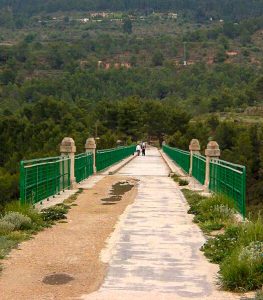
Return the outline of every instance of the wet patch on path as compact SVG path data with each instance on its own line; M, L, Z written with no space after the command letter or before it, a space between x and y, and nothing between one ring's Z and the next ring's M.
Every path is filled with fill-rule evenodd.
M54 273L56 274L49 275L45 277L44 278L42 282L46 284L53 285L59 285L66 284L71 281L75 278L67 274L61 273Z
M119 201L122 199L123 195L131 190L134 186L134 184L129 182L130 181L122 181L115 183L111 188L109 197L101 199L102 203L102 205L114 205Z

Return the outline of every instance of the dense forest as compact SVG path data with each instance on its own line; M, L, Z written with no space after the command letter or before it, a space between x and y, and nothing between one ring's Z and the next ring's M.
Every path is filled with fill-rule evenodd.
M18 197L19 160L58 155L60 142L65 135L73 137L77 145L77 151L82 152L86 138L96 134L100 137L98 148L114 147L119 139L126 143L152 139L161 143L164 139L172 146L187 149L191 138L199 138L203 151L209 139L217 140L222 150L222 159L246 165L248 174L248 207L255 209L262 207L263 191L263 125L262 121L263 79L262 64L263 60L263 32L262 1L192 1L59 1L0 1L0 172L0 205ZM99 12L86 14L87 10L109 10L106 15ZM176 16L172 11L182 11Z

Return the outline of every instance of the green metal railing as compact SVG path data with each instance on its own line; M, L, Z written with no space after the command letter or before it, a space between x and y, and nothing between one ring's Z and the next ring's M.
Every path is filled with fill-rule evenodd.
M196 179L203 185L205 182L206 164L206 157L205 157L201 155L194 154L193 157L192 174L192 176Z
M245 217L246 213L246 167L244 166L231 163L221 160L212 160L210 163L210 174L209 189L217 193L225 195L234 200L236 207L241 214Z
M70 188L70 157L52 157L50 158L38 159L23 161L21 161L20 166L20 199L22 203L29 203L34 204L44 199L48 198L57 194L61 191Z
M246 167L241 165L230 163L222 160L216 159L212 159L210 163L209 186L209 190L219 194L225 195L234 201L237 210L245 217L246 213ZM162 150L177 164L187 173L189 173L190 163L190 153L182 150L164 145ZM193 154L192 176L195 178L202 184L206 183L205 182L206 170L206 157L199 155Z
M135 145L131 145L131 146L112 148L113 149L108 149L98 150L96 154L96 165L97 171L100 171L110 166L131 155L135 152Z
M177 148L175 148L165 145L163 145L163 151L178 165L187 173L189 173L190 163L190 152L181 150Z
M81 154L75 155L75 172L76 182L78 183L84 180L93 174L93 154L91 153L83 153Z

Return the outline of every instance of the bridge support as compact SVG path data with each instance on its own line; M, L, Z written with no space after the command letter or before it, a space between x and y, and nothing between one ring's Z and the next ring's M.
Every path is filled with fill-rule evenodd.
M218 143L215 141L210 141L207 146L207 149L205 150L206 160L206 166L205 185L206 190L210 189L209 188L210 169L210 161L213 159L219 159L220 155L220 149Z
M192 139L189 146L190 154L190 163L189 176L192 176L193 162L193 156L194 154L199 155L200 155L200 144L198 140L196 139Z
M86 152L91 152L93 156L93 172L95 175L96 171L96 143L94 138L88 138L86 141L85 148Z
M62 141L60 147L61 156L69 156L70 160L70 185L71 189L74 189L76 187L75 168L75 158L76 148L75 143L73 139L69 137L65 137Z

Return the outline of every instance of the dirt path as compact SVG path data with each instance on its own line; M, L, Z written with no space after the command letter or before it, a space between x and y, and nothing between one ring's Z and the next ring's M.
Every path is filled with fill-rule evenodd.
M88 293L97 290L104 278L107 269L107 265L101 262L98 255L105 246L105 241L114 229L116 222L127 206L132 203L136 195L137 191L136 187L125 193L120 201L120 196L112 200L108 198L111 186L119 182L127 179L123 176L108 176L99 182L91 190L86 190L80 195L76 201L77 206L73 206L68 215L67 223L60 223L53 227L45 230L36 235L34 239L25 242L20 245L19 250L13 250L9 256L3 263L3 269L0 279L0 296L1 300L34 300L73 299L84 293ZM66 282L65 284L54 285L50 284L57 281ZM136 181L129 177L128 181L132 184L136 185ZM106 198L104 202L100 200Z

